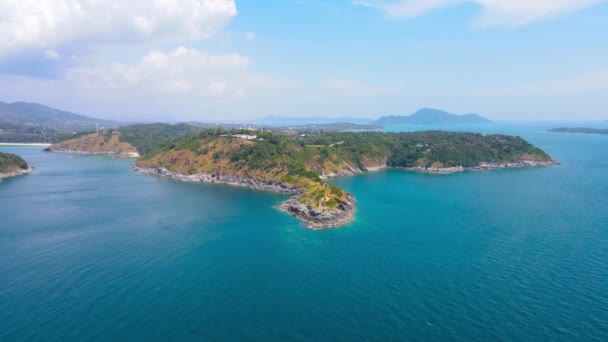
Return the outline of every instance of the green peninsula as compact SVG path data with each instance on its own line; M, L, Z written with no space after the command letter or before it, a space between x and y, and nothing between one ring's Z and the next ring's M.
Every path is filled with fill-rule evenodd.
M350 175L392 167L413 171L443 173L535 166L547 166L556 164L548 154L519 137L438 131L391 133L369 132L336 132L312 134L282 135L269 132L238 130L208 129L197 134L168 142L138 159L133 168L137 171L187 181L197 181L229 184L288 194L294 196L278 207L303 221L311 228L323 228L340 226L351 221L355 210L355 200L353 196L340 188L326 183L325 178Z

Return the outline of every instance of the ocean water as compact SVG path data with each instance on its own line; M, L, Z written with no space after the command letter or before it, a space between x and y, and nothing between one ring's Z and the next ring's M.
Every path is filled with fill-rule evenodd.
M448 128L520 135L548 152L562 163L560 167L524 169L433 176L392 170L332 181L356 195L359 204L355 222L344 228L319 231L307 230L293 218L272 208L286 197L274 194L220 185L192 184L156 179L129 171L131 161L106 157L43 153L38 147L0 147L1 151L19 153L37 169L33 174L0 181L0 341L86 341L251 340L437 340L608 341L608 136L542 133L544 129L561 125L545 123L531 124L499 123L489 125ZM388 130L410 130L414 128L403 126Z

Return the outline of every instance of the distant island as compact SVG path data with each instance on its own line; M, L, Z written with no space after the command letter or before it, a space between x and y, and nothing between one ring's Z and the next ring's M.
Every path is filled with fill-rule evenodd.
M33 170L24 159L17 155L9 153L0 152L0 179L16 176L28 173Z
M585 128L577 127L573 128L567 127L563 127L559 128L549 129L548 132L557 133L574 133L593 134L608 135L608 129Z
M428 108L423 108L408 116L402 116L396 115L384 116L373 122L374 124L383 126L390 125L406 124L417 125L433 125L456 124L473 124L492 123L489 119L483 117L477 114L472 114L458 115L449 113L441 110Z

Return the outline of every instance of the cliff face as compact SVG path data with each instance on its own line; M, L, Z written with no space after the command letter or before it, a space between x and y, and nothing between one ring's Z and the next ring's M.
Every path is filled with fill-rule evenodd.
M128 143L121 142L119 138L119 134L111 134L109 135L93 133L76 138L64 141L51 145L47 150L54 152L79 153L90 154L113 154L125 157L139 157L137 149Z

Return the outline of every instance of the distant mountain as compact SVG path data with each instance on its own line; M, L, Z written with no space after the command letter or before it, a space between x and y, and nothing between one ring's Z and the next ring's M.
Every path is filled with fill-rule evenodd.
M437 109L424 108L408 116L400 116L394 115L388 116L384 116L375 121L374 124L381 125L410 124L442 125L443 124L469 124L490 123L490 120L477 114L471 114L459 115L453 114Z
M0 123L10 124L20 126L40 126L53 129L72 130L90 130L95 128L96 124L103 126L118 126L119 124L111 121L93 118L69 112L56 109L36 103L19 102L9 103L0 102Z

